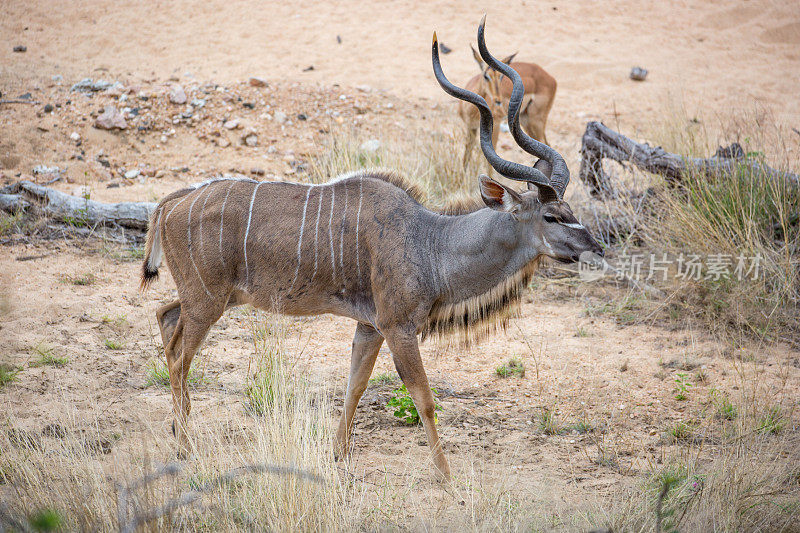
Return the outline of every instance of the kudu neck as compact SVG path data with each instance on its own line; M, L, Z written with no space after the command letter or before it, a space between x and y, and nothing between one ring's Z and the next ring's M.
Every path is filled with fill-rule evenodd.
M438 281L440 295L450 301L457 301L486 292L530 263L539 254L536 250L523 244L519 225L510 213L485 208L469 214L457 216L440 216L434 221L431 248L435 273Z

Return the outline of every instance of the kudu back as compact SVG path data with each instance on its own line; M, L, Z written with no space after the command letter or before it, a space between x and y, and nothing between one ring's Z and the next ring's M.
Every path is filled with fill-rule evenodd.
M143 289L156 277L163 258L177 286L178 299L157 311L172 387L175 432L181 457L191 450L186 421L191 407L186 380L191 361L207 333L227 308L245 303L290 315L337 314L357 321L344 408L337 431L335 453L340 457L347 453L355 409L365 389L382 343L386 340L399 375L411 395L421 417L438 474L446 480L451 474L434 424L434 402L420 356L417 337L458 331L475 338L509 317L541 256L567 262L576 261L582 252L603 252L585 228L577 221L562 197L568 180L562 158L550 148L519 137L520 146L546 161L553 174L500 159L491 147L491 113L481 98L449 84L441 71L435 40L432 53L436 77L447 92L478 107L481 114L481 142L486 158L501 175L528 183L529 190L521 192L483 176L478 177L482 204L451 215L423 207L417 192L392 171L369 170L348 174L321 185L269 182L232 178L212 180L173 193L162 200L154 212L148 234L142 278ZM511 114L519 103L512 94L508 117L514 133ZM481 24L478 44L484 42Z

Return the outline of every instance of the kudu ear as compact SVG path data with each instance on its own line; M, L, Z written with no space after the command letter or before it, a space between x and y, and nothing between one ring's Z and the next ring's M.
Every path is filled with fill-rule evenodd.
M490 208L514 213L520 208L522 200L517 192L484 175L479 175L479 186L481 195L484 202Z
M519 52L516 52L512 54L503 59L502 62L506 64L510 64L518 53Z
M483 71L486 66L485 63L478 52L478 50L477 52L471 43L470 47L472 51L474 59L478 64L481 71Z
M550 178L552 171L552 166L549 162L544 159L538 159L538 161L534 164L534 168L540 171L548 178ZM528 189L531 190L535 189L537 187L535 185L529 182L528 185Z

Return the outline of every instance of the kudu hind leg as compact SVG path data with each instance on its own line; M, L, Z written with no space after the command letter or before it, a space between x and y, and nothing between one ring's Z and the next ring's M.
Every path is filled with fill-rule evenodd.
M399 375L412 398L422 421L435 466L442 481L450 481L450 470L448 462L444 454L435 424L435 403L423 365L416 336L412 333L400 332L385 332L385 337L388 345L392 352L395 365Z
M173 428L178 446L178 458L185 458L190 453L190 446L187 423L189 414L191 410L191 403L188 388L188 376L193 358L206 336L210 327L219 319L224 309L209 309L200 315L189 317L185 312L179 315L175 329L171 339L165 350L166 354L173 399L173 407L174 417Z
M353 420L356 408L366 388L381 346L384 339L373 327L362 323L358 323L352 345L351 364L343 410L336 435L335 448L335 454L338 460L344 458L348 453Z

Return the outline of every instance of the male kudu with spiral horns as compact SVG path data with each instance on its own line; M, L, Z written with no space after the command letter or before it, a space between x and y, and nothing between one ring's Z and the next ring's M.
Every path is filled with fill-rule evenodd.
M484 208L478 205L454 215L431 211L422 205L413 188L390 170L366 170L347 174L320 185L256 181L244 178L220 178L169 194L155 209L148 234L142 279L144 288L156 277L163 257L177 286L178 300L159 308L156 314L164 343L173 397L174 424L180 457L190 451L187 421L191 406L186 383L191 361L208 331L228 307L246 304L290 315L336 314L357 320L344 407L337 432L335 453L340 457L348 453L353 417L383 342L388 344L397 370L420 414L439 477L449 480L450 472L434 422L434 402L420 355L417 337L457 332L475 338L508 319L541 256L572 263L585 251L603 253L600 247L562 199L570 175L559 153L521 133L517 120L523 89L518 75L494 59L485 48L482 23L479 32L480 51L487 63L510 77L515 85L508 110L512 134L522 149L541 158L535 169L501 159L491 145L492 115L483 98L452 85L442 74L435 37L432 49L434 74L447 93L476 105L481 114L481 145L485 157L501 176L528 183L528 191L519 192L485 176L478 177Z

